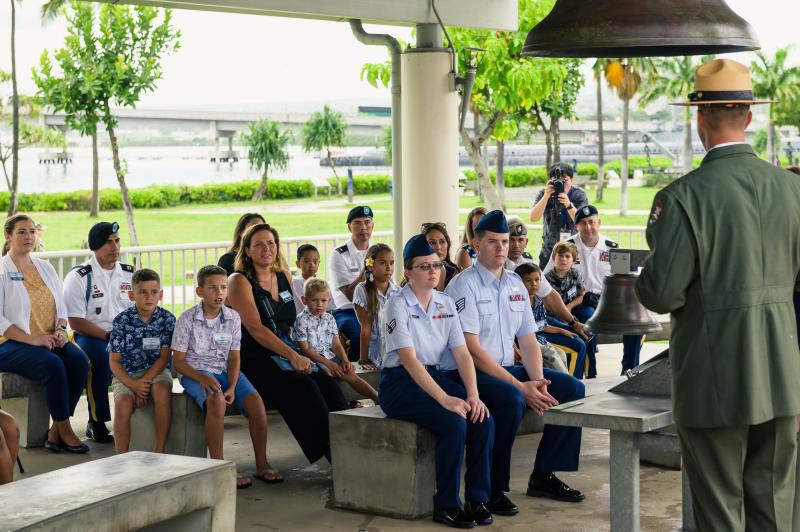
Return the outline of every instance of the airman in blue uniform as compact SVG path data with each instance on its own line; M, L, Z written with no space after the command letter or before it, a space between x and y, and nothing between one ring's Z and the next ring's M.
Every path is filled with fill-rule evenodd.
M570 375L544 368L536 333L537 329L524 284L518 275L504 268L507 258L509 243L509 226L501 210L489 212L477 225L473 245L479 256L474 266L455 277L445 291L454 299L467 345L476 365L478 388L495 418L496 433L492 475L492 499L488 507L496 513L503 511L513 512L517 508L504 494L508 487L511 450L521 415L515 418L500 413L511 394L499 395L501 386L514 391L516 396L541 416L549 406L584 398L584 384ZM566 502L577 502L586 498L582 493L569 487L554 475L553 471L577 471L579 462L581 429L546 425L539 447L527 491L530 496L548 497ZM514 339L518 341L523 360L523 365L514 365Z
M415 235L406 244L403 251L405 274L409 283L390 297L383 310L385 352L379 388L379 403L388 417L413 422L433 432L436 437L436 488L433 520L457 528L471 528L478 524L491 524L492 516L486 507L490 494L490 470L494 437L494 423L487 408L479 399L474 367L465 343L454 302L450 297L435 290L442 272L442 263L424 235ZM461 468L466 447L465 502L463 507L459 496Z

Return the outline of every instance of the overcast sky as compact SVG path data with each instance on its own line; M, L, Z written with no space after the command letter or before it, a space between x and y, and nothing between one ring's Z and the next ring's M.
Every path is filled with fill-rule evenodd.
M373 88L358 78L363 62L383 61L387 57L384 47L366 46L356 41L346 23L303 20L182 10L174 10L174 24L182 33L180 51L164 60L164 75L155 92L145 95L140 102L139 107L162 107L213 104L239 104L244 108L250 103L320 101L389 99L388 90ZM799 46L793 51L792 63L800 63L800 44L796 27L800 16L800 0L729 0L728 4L754 27L763 49L769 53L789 43ZM45 48L52 50L62 46L65 33L64 23L60 20L43 27L39 18L40 2L27 1L17 4L17 63L20 73L20 92L32 94L36 90L29 74ZM0 2L0 68L10 71L10 2ZM367 31L388 32L407 41L410 37L410 28L368 25ZM739 60L750 62L746 54L737 54Z

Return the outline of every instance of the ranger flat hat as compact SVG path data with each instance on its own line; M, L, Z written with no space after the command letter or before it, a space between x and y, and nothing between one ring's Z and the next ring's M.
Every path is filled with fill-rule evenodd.
M749 105L773 103L773 100L754 100L750 70L747 66L729 59L715 59L698 67L695 72L695 91L688 95L688 101L680 102L674 102L670 105L687 106L712 105Z

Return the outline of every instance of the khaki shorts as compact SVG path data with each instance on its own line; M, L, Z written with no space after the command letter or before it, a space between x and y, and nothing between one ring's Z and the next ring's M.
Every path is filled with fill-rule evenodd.
M565 373L569 373L567 367L567 358L564 351L550 344L544 346L540 345L543 361L543 366L546 368Z
M114 377L112 380L112 389L113 397L116 398L121 395L129 395L135 397L135 393L121 381ZM153 384L160 382L164 382L172 386L173 380L169 369L165 368L162 372L157 375L153 380ZM149 370L143 370L129 374L132 379L139 379Z

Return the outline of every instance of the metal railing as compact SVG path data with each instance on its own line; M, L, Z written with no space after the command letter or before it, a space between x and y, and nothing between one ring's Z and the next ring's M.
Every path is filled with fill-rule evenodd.
M194 288L194 275L203 265L216 264L220 256L226 252L230 245L229 241L130 247L121 249L120 260L137 268L151 268L160 273L164 295L163 305L174 313L179 313L198 302ZM319 277L327 278L326 262L333 250L349 238L350 234L331 234L325 235L281 238L281 250L293 271L297 248L303 244L312 244L320 251ZM33 253L37 257L50 261L62 279L71 269L89 259L91 250L79 250ZM621 248L647 249L644 236L645 228L632 226L609 226L602 229L604 236L618 242ZM536 249L541 239L541 227L529 227L529 249ZM383 242L393 247L392 231L375 231L373 235L373 242ZM453 248L457 248L457 242L453 241Z

